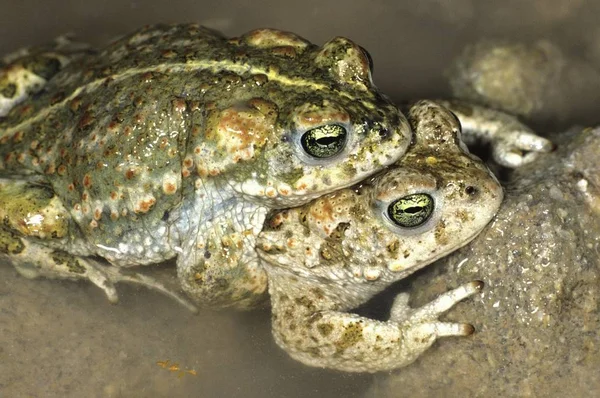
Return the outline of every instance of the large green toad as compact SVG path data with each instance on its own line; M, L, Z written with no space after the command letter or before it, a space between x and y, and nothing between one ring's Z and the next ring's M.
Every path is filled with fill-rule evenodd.
M216 306L248 307L266 297L266 275L259 265L253 247L268 210L303 204L319 196L365 179L403 156L412 135L403 114L371 84L370 58L359 46L344 38L335 38L320 48L293 34L263 28L231 40L195 24L147 27L112 43L97 53L61 40L53 47L21 52L7 59L0 75L1 112L0 123L0 250L24 275L89 279L104 290L112 302L117 299L114 282L126 279L162 288L147 279L120 272L117 267L145 265L176 257L180 284L195 301ZM115 268L96 260L101 256Z

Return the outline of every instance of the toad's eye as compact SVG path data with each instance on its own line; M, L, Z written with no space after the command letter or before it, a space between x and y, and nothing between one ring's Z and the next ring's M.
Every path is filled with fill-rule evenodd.
M302 135L300 140L302 147L307 154L316 158L329 158L341 152L346 145L347 137L347 133L345 128L339 125L333 124L318 127L308 130Z
M434 208L434 200L430 195L422 193L418 193L405 196L394 201L388 206L387 212L390 219L392 221L397 225L404 228L410 228L417 227L425 223L432 215Z

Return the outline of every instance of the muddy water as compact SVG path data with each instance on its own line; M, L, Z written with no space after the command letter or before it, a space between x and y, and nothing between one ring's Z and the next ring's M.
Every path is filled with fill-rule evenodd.
M308 368L294 362L275 346L270 335L269 311L242 313L204 311L196 316L159 294L128 286L120 286L121 303L110 306L100 290L89 284L63 281L25 280L8 265L0 264L0 395L46 397L60 396L155 397L195 396L252 397L361 397L368 388L371 377ZM443 70L465 44L485 36L524 40L551 39L568 51L581 52L595 45L600 56L600 30L595 26L599 8L593 1L541 0L537 1L507 0L500 2L465 0L386 1L382 0L333 1L227 1L209 5L199 1L63 1L25 0L0 4L0 54L31 44L41 43L59 34L74 32L80 39L98 44L147 23L196 21L233 36L257 27L273 27L293 31L319 44L337 35L350 37L369 50L375 61L375 83L395 100L448 95Z

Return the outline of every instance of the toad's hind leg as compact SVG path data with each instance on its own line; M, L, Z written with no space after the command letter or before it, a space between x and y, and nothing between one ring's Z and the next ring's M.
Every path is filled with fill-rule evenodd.
M7 245L16 249L8 257L14 266L21 275L31 279L41 277L53 279L87 280L102 289L111 303L117 303L119 299L115 285L120 282L124 282L142 285L165 295L175 300L193 312L197 312L197 308L185 298L172 289L155 279L129 269L115 266L84 257L78 257L66 252L43 246L24 238L19 238L4 229L0 229L0 252L4 253Z
M177 272L180 285L192 300L199 306L213 308L232 308L243 310L259 307L268 302L267 275L255 251L257 237L265 222L267 209L247 201L240 201L236 194L230 196L226 186L218 186L204 185L200 199L195 205L173 214L180 222L177 227L181 232L181 246L177 250Z
M178 261L178 276L182 287L191 298L200 306L214 308L225 308L229 307L241 310L252 309L267 302L267 277L259 262L258 258L252 258L236 260L220 258L201 259L191 265L185 264L181 258Z
M150 277L86 257L74 255L63 250L63 248L73 248L82 240L73 235L70 216L62 204L49 187L24 181L16 181L0 178L0 256L10 261L20 274L28 278L46 277L53 279L89 280L104 291L110 302L118 302L118 296L114 285L120 281L140 284L163 293L171 297L193 311L197 310L192 304L171 289ZM86 253L83 244L79 243L78 253Z

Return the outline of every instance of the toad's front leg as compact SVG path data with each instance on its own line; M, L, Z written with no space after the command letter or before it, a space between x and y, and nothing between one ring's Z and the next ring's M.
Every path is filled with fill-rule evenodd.
M395 369L409 364L430 347L438 337L449 336L468 336L475 330L470 324L441 322L438 317L461 300L474 294L480 290L483 284L477 281L463 285L443 294L433 301L420 308L410 309L407 304L407 295L399 296L393 306L390 320L383 322L336 310L335 299L326 297L321 289L315 288L297 290L284 286L271 285L270 289L273 309L273 333L278 344L294 358L308 365L357 372L374 372ZM320 308L324 302L326 309Z
M195 306L173 290L156 280L145 275L84 256L75 255L66 251L73 246L83 246L82 241L73 236L73 225L69 214L50 187L42 184L25 181L6 179L0 179L0 257L12 263L19 273L28 278L45 277L55 279L88 280L103 290L111 303L118 302L118 295L114 284L121 282L140 284L173 298L191 310L196 311Z
M458 100L449 101L441 100L435 101L452 111L459 120L462 128L462 137L467 145L471 146L480 143L489 145L494 159L500 165L511 168L515 168L532 162L542 153L550 152L553 147L552 142L536 134L516 117L501 111Z

